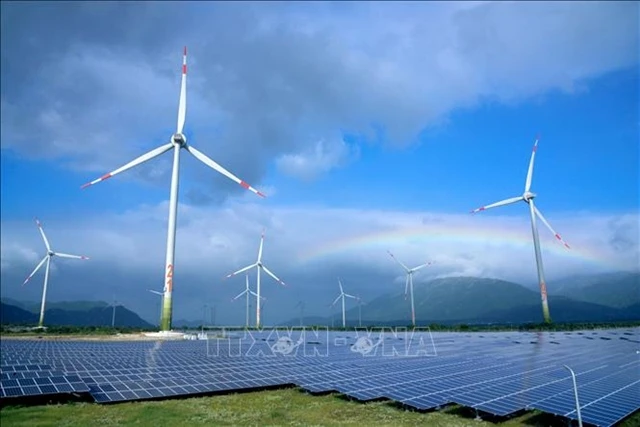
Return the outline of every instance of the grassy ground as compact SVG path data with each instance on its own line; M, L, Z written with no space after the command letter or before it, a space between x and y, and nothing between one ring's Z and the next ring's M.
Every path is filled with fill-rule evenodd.
M494 423L474 421L474 412L458 407L452 407L436 412L423 413L401 409L389 402L361 403L347 400L336 395L313 396L294 388L286 389L185 399L178 399L150 402L131 402L109 405L83 403L22 407L4 407L0 412L0 423L3 427L22 426L34 427L43 426L135 425L155 427L183 425L240 425L244 426L287 425L375 425L402 426L419 425L440 426L490 426ZM544 414L528 413L498 424L505 427L518 426L545 426L557 424L558 420ZM622 425L628 427L640 425L640 413Z

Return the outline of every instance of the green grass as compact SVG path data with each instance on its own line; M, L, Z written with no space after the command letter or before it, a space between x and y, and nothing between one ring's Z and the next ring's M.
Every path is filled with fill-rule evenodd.
M0 423L3 427L22 426L79 426L134 425L155 427L185 425L238 425L245 426L290 425L308 426L319 425L372 425L405 426L418 425L441 426L488 426L497 424L485 421L481 422L475 421L473 411L455 406L440 411L424 413L402 409L387 401L366 403L361 403L344 399L335 394L319 396L313 396L294 388L285 389L184 399L177 399L149 402L131 402L109 405L89 403L78 403L22 407L4 407L0 412ZM547 425L555 424L549 415L532 412L498 423L501 427ZM628 427L640 424L640 413L622 425Z

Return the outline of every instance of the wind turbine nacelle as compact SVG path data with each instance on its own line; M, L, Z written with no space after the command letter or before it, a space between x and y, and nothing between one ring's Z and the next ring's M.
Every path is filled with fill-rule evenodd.
M185 144L186 142L186 138L183 134L177 133L172 136L172 142L181 146Z
M528 191L524 193L523 197L525 200L529 200L535 198L536 196L536 194L532 192Z

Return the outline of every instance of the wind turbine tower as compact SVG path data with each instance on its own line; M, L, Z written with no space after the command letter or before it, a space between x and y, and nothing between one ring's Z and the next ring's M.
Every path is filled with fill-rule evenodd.
M537 269L541 297L543 316L545 323L551 323L551 318L548 305L546 284L540 246L539 237L536 221L536 215L541 221L548 228L558 241L559 241L569 250L569 246L562 238L551 226L534 204L534 199L537 195L530 191L532 180L535 156L538 147L539 137L536 137L533 147L524 188L524 193L520 196L510 198L470 211L473 213L496 207L507 205L522 201L528 204L529 208Z
M171 179L168 226L165 266L165 278L163 292L163 304L161 322L161 331L166 332L171 331L172 315L172 296L174 271L176 224L179 182L180 152L183 148L201 162L261 197L266 196L227 170L191 145L187 144L187 140L183 132L186 116L186 106L187 50L185 46L183 54L182 74L176 133L171 136L169 142L144 154L121 167L110 172L95 180L83 185L81 188L85 188L103 181L173 149L173 166Z
M305 302L301 300L293 307L296 308L300 307L300 327L302 327L304 323L304 316Z
M148 291L161 297L161 299L164 295L164 293L162 292L157 291L149 289L147 289ZM162 307L158 307L158 308L160 311L160 316L158 319L159 322L161 322L162 314L161 310L159 309ZM160 323L158 324L159 326L160 324Z

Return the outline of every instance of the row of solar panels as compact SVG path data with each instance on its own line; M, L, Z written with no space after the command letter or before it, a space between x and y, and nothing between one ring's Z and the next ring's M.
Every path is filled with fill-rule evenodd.
M597 425L610 425L637 409L640 404L636 399L640 385L638 357L630 343L579 341L564 349L541 339L538 345L529 347L504 346L504 336L488 336L489 340L470 339L458 344L439 340L435 333L439 357L366 357L349 350L348 346L332 347L328 357L234 357L232 353L205 354L203 342L129 343L105 343L59 342L22 345L16 341L0 342L2 358L8 353L12 354L11 360L16 361L16 353L33 361L34 354L27 347L47 355L34 372L47 373L41 367L72 367L63 383L59 377L50 384L30 383L24 374L32 371L1 364L1 397L52 393L89 392L97 402L131 400L293 384L314 392L338 391L361 400L389 398L420 409L430 409L450 403L459 403L498 415L505 415L521 409L533 408L575 418L570 377L558 364L570 362L577 374L580 386L584 420ZM119 348L128 354L138 352L136 357L120 357L133 363L127 366L113 364L112 356ZM62 360L51 356L51 348L62 349Z

